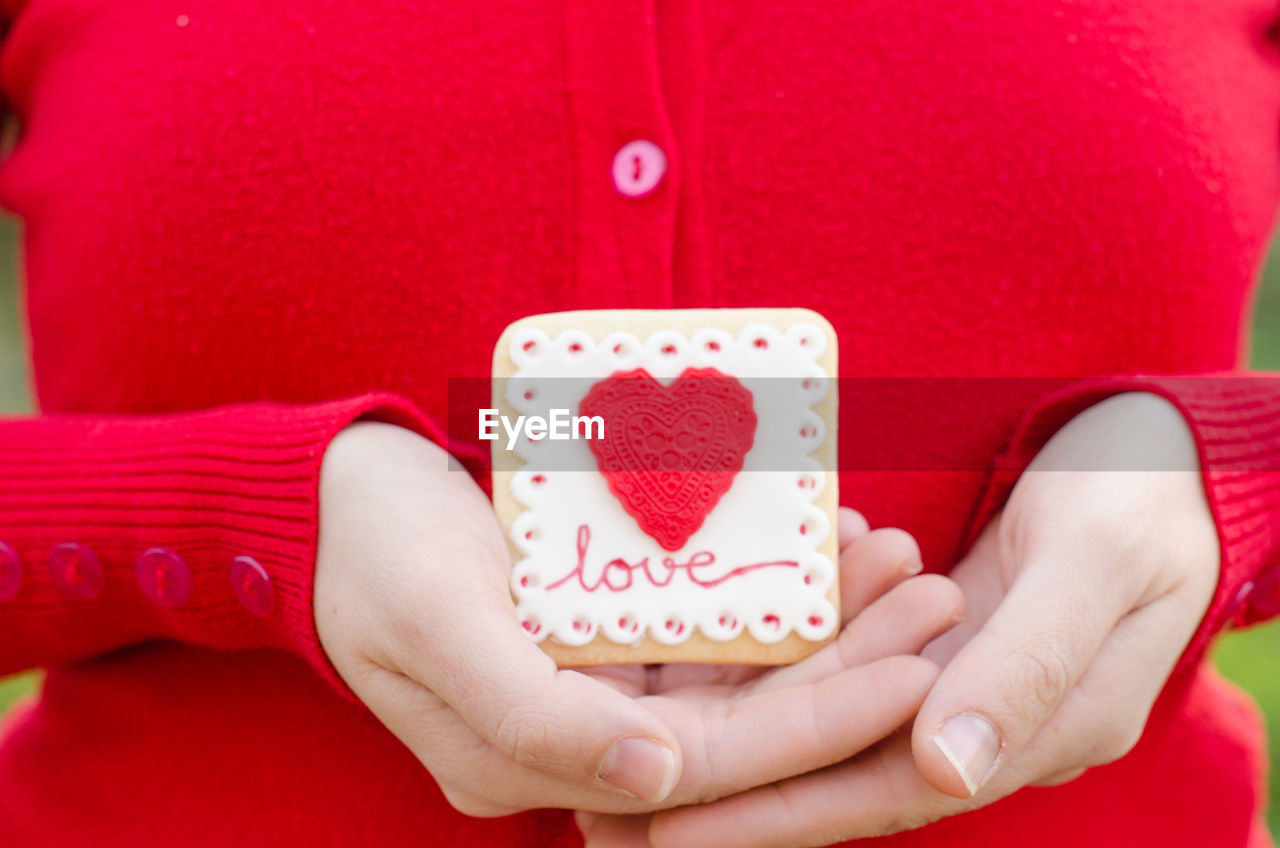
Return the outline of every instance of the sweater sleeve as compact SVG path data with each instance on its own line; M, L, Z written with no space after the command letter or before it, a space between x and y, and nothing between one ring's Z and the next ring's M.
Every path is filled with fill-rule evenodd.
M222 648L277 647L298 653L341 691L346 689L330 665L317 639L311 603L317 539L319 472L324 451L334 435L356 419L374 419L403 426L443 444L442 431L403 400L390 395L369 395L314 405L246 404L193 413L139 417L46 417L0 421L0 675L35 666L65 663L157 637Z
M1195 438L1208 502L1219 533L1221 549L1220 573L1217 588L1206 615L1184 653L1181 666L1201 661L1213 637L1227 626L1244 626L1280 615L1280 379L1273 375L1239 373L1201 376L1113 377L1066 382L1039 397L1019 420L1005 450L998 458L967 535L970 541L1002 506L1020 475L1048 440L1074 416L1118 392L1145 391L1165 397L1183 413Z

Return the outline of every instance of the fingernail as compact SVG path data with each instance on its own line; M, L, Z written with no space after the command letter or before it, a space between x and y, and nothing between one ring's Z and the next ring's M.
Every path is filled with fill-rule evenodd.
M962 713L945 721L930 737L932 741L962 779L970 795L975 795L989 777L1001 749L1001 740L991 723L975 713Z
M899 567L900 572L908 577L915 576L922 573L924 567L922 561L917 559L909 559L904 561Z
M625 738L614 744L601 760L597 775L602 781L635 797L648 802L662 801L671 792L675 779L675 761L674 752L665 746L644 738Z

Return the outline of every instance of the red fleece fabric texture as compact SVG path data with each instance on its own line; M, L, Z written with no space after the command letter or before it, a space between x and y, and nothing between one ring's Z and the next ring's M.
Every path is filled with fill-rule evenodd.
M1214 632L1266 616L1280 541L1280 392L1271 380L1192 380L1240 372L1250 301L1280 193L1280 74L1273 0L1107 0L1038 4L1017 0L881 0L854 4L648 0L455 3L205 0L7 0L0 85L21 130L0 167L0 201L25 220L26 305L40 416L0 422L0 538L20 553L25 579L16 598L0 603L0 672L47 666L43 698L8 718L0 736L0 845L577 845L580 838L562 810L475 821L454 812L413 756L342 690L317 644L310 606L319 459L334 432L362 416L398 422L441 442L472 468L484 467L473 418L448 403L450 378L483 378L501 328L526 314L569 308L807 306L827 315L840 333L842 375L885 378L1056 378L1053 392L1031 391L1036 382L994 381L979 403L943 392L841 426L841 450L894 457L841 472L841 502L918 537L929 569L948 571L1035 451L1072 414L1113 392L1142 387L1174 399L1195 428L1225 555L1217 600L1134 752L1063 787L1027 790L987 808L870 845L1260 846L1261 734L1255 709L1198 662ZM173 609L148 602L133 579L133 559L153 546L179 553L194 573L191 598ZM91 546L106 569L103 594L89 602L65 598L49 576L49 551L65 541ZM669 168L654 191L638 199L617 192L609 175L615 151L637 138L663 149ZM274 581L276 609L262 620L238 605L226 570L235 556L254 556Z

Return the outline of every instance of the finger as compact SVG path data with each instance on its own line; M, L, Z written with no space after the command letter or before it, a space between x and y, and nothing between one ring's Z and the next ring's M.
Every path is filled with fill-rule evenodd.
M575 825L584 839L589 835L589 832L600 818L602 814L590 811L578 810L574 814L574 819Z
M922 774L936 788L955 797L973 797L997 769L1003 757L1013 756L1033 739L1089 666L1107 636L1128 607L1128 601L1105 580L1105 569L1089 565L1088 553L1059 546L1041 550L1019 571L1009 592L980 631L953 658L916 719L913 736L915 755Z
M842 623L847 623L878 598L922 569L918 545L906 531L889 528L867 531L865 519L851 509L841 508L841 535L843 550L840 559L840 590ZM760 667L740 666L720 666L711 671L709 667L692 664L669 664L659 669L656 691L667 692L698 686L740 686L764 675L766 670ZM901 622L885 619L885 626L894 632L901 628ZM702 694L719 694L708 688ZM905 653L916 653L920 648L915 647ZM909 626L906 633L915 632ZM874 658L890 655L883 653ZM817 679L812 675L805 680Z
M917 657L893 657L846 671L818 682L734 699L695 703L663 698L643 699L678 735L685 756L682 778L671 798L679 803L709 800L820 768L847 758L880 740L910 719L938 675L936 665Z
M842 617L845 622L853 618L877 598L902 581L921 572L923 568L918 545L910 534L895 528L882 528L870 532L856 539L843 549L839 558Z
M651 848L648 834L650 815L599 815L589 820L589 827L580 826L584 840L584 848Z
M854 669L814 685L801 686L757 696L700 703L655 695L642 700L677 733L682 750L699 754L686 756L681 780L665 803L698 803L830 765L876 743L909 721L937 677L937 666L917 657L894 657ZM560 806L614 813L647 812L637 801L596 794L594 799L578 787L520 768L487 745L479 754L446 725L460 720L452 710L445 710L418 730L455 747L448 759L467 761L467 775L460 790L452 788L460 781L437 778L454 806L471 815L499 815L504 804L508 810L535 806ZM478 773L491 786L485 806L476 806L473 788ZM586 817L581 822L594 825L597 820Z
M649 674L645 666L633 664L610 666L598 666L580 669L580 673L607 685L628 696L634 698L647 694Z
M921 575L897 586L866 609L843 629L835 641L799 663L772 671L755 684L751 691L760 692L818 681L848 669L890 656L915 654L961 619L964 611L964 596L957 584L941 575Z
M727 688L738 687L761 676L770 669L764 666L728 665L712 665L696 663L669 663L652 669L652 685L648 692L655 694L679 694L683 697L696 697L699 693L723 696Z
M422 753L422 759L451 806L465 815L475 817L503 816L534 808L552 807L624 814L648 812L653 806L621 793L606 792L578 781L568 781L520 765L483 739L451 708L419 685L411 683L405 689L411 699L405 706L414 719L395 733L411 750ZM401 675L382 670L380 675L408 680Z
M707 805L682 807L654 814L650 829L651 843L659 848L698 848L709 844L739 848L780 848L797 845L826 845L850 839L878 836L914 828L967 808L975 803L945 796L930 787L916 771L906 734L900 734L858 757L832 767L745 792Z
M680 755L674 735L656 716L613 687L575 671L557 669L553 661L520 629L509 595L498 584L459 581L444 591L417 592L411 603L418 608L397 618L402 622L393 659L398 670L421 683L451 706L486 741L522 766L584 786L620 792L651 802L665 797L678 778ZM455 561L468 562L475 551L462 551ZM439 557L453 552L436 550Z
M850 508L842 506L838 508L837 516L838 546L841 551L854 541L866 535L870 530L869 524L862 514Z

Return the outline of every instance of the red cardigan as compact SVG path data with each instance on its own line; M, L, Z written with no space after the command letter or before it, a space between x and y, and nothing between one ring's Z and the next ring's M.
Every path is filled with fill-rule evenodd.
M448 3L321 0L8 0L0 85L22 129L0 169L0 201L26 219L26 300L41 416L0 425L0 674L48 666L42 700L10 717L0 739L0 845L577 844L568 813L553 810L482 822L452 812L425 771L361 706L344 698L316 640L311 608L318 462L330 436L358 416L376 416L420 429L472 460L479 455L470 414L450 429L447 378L483 376L500 328L524 314L563 308L800 305L823 311L841 333L841 372L854 376L1098 378L1043 395L996 382L979 407L946 401L882 418L878 439L904 465L843 472L842 501L918 536L931 569L946 571L1003 495L1011 475L1069 414L1123 385L1153 386L1181 404L1196 430L1225 553L1220 588L1210 613L1133 754L1061 788L1028 790L987 808L876 845L1259 846L1260 732L1255 710L1198 663L1209 638L1227 623L1262 619L1280 608L1280 387L1274 381L1126 383L1120 377L1230 372L1240 364L1251 291L1280 193L1280 57L1272 42L1273 0L870 0L858 3L673 0ZM611 172L617 150L639 138L645 155L643 179ZM923 417L944 423L927 443L908 424ZM861 449L856 426L844 429L842 450Z

